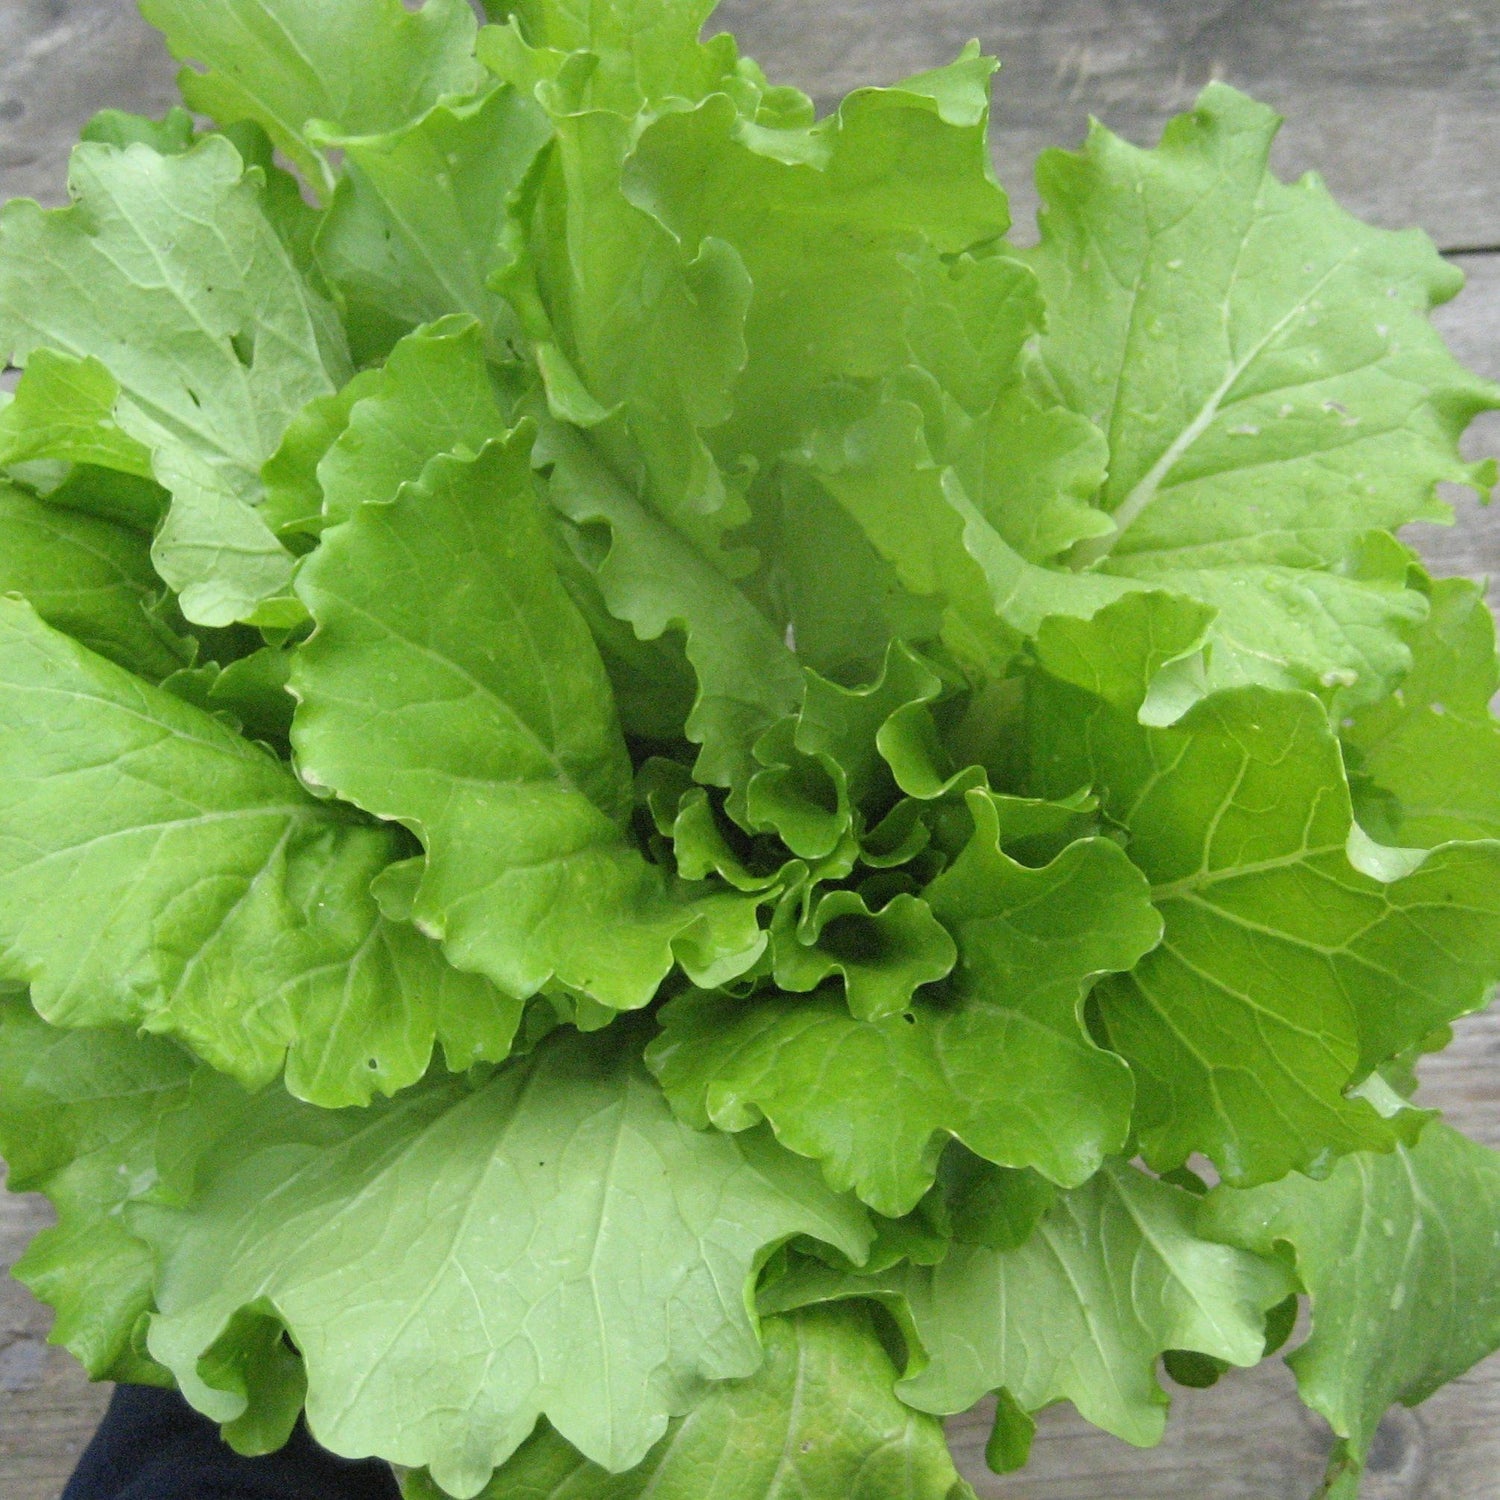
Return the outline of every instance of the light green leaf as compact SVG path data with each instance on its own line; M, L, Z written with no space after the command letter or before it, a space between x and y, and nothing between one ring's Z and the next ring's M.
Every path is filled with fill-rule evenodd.
M403 332L451 313L466 313L479 320L497 357L518 332L513 314L487 286L490 276L507 258L502 245L509 201L551 133L540 107L514 89L499 85L477 99L440 103L418 119L385 136L339 136L332 141L344 154L344 170L316 244L319 263L348 306L351 324Z
M159 1255L158 1307L148 1343L197 1406L221 1422L246 1416L246 1395L215 1387L201 1361L210 1352L222 1361L238 1343L230 1319L251 1305L284 1326L306 1365L308 1422L316 1438L333 1451L426 1468L451 1495L475 1496L542 1417L593 1462L617 1471L641 1462L673 1416L692 1408L708 1381L746 1377L762 1360L747 1308L748 1282L766 1249L803 1232L859 1259L870 1241L862 1210L822 1188L815 1171L762 1136L734 1138L697 1132L676 1122L638 1062L636 1029L624 1023L589 1037L564 1029L478 1087L440 1079L365 1111L330 1114L267 1096L197 1166L198 1195L188 1208L139 1208L132 1222Z
M0 973L29 984L39 1013L61 1026L131 1025L178 1036L210 1063L256 1087L286 1068L291 1089L327 1106L366 1102L376 1090L391 1092L422 1076L439 1033L456 1067L507 1054L520 1010L477 978L450 970L435 946L411 928L382 919L369 893L370 882L400 851L393 832L360 826L348 812L310 798L284 766L207 714L141 681L49 629L19 600L0 602Z
M523 85L564 75L557 87L570 90L572 106L633 116L646 105L670 98L696 100L727 87L741 93L754 82L754 74L737 60L734 40L724 33L701 45L698 38L714 7L712 0L596 0L584 7L552 0L525 0L502 8L512 25L482 32L479 55L499 74Z
M737 252L718 239L684 250L662 226L623 195L619 177L637 131L631 119L604 111L553 110L554 148L524 220L517 258L500 285L521 316L555 416L591 430L589 441L614 471L723 572L745 572L743 553L723 551L723 534L749 519L742 496L727 484L703 438L703 430L722 424L731 413L731 390L745 360L743 327L752 287Z
M169 1377L133 1349L132 1334L152 1305L150 1252L124 1225L121 1205L153 1187L155 1127L162 1115L183 1104L194 1065L188 1055L165 1040L137 1037L124 1030L62 1031L41 1021L22 994L0 995L0 1148L9 1166L10 1190L45 1192L58 1212L58 1223L35 1237L13 1273L58 1314L49 1339L73 1352L92 1378L164 1384Z
M1169 589L1210 605L1217 613L1197 695L1212 688L1254 683L1340 694L1341 703L1367 702L1396 680L1410 665L1404 635L1425 615L1425 600L1406 586L1408 554L1388 538L1366 537L1340 572L1260 562L1173 571L1137 578L1097 571L1073 572L1029 563L975 504L958 469L939 462L930 447L935 417L915 400L923 392L896 388L879 401L830 402L806 458L819 481L856 520L908 589L931 596L944 607L944 640L961 658L992 674L1005 666L1022 636L1033 635L1049 616L1091 617L1110 602L1147 589ZM1012 519L1017 525L1031 517L1054 529L1078 514L1071 502L1054 511L1037 511L1033 497ZM1018 458L1030 441L1022 431L997 430L1000 452ZM1005 476L984 453L970 456L998 486ZM1068 448L1059 435L1059 460L1085 450ZM1024 489L1005 479L1004 492L1026 498Z
M1023 1412L1035 1412L1059 1400L1070 1400L1087 1420L1136 1446L1153 1446L1163 1435L1168 1399L1156 1379L1156 1362L1167 1349L1194 1350L1242 1367L1258 1362L1265 1346L1265 1313L1291 1291L1291 1279L1281 1265L1203 1238L1194 1226L1199 1199L1120 1162L1111 1162L1085 1184L1059 1196L1029 1239L1011 1250L957 1243L935 1267L899 1266L876 1277L820 1273L774 1285L762 1302L767 1311L800 1302L859 1295L879 1295L905 1323L919 1350L897 1392L906 1403L941 1415L965 1410L993 1389L1004 1389Z
M994 1250L1012 1250L1024 1244L1057 1199L1058 1189L1034 1170L998 1167L956 1143L949 1143L940 1162L938 1181L951 1238L961 1243L981 1245Z
M644 130L625 167L626 193L672 233L687 258L723 242L741 258L755 290L745 327L748 362L735 390L733 420L711 441L727 464L750 452L766 468L797 444L806 428L808 396L830 379L878 376L902 360L905 310L916 294L915 275L902 256L925 246L952 253L1003 234L1009 222L1005 198L993 178L984 141L990 61L969 50L949 69L902 87L860 90L820 124L772 130L743 124L727 97L711 97L694 110L667 113Z
M19 382L14 400L0 412L0 466L48 459L95 465L148 479L152 475L150 451L118 427L114 415L121 388L109 371L95 358L76 359L47 348L37 348Z
M403 338L378 371L357 377L345 426L317 464L316 475L323 499L324 525L350 520L361 504L392 502L403 484L419 480L431 458L444 454L474 457L490 440L504 437L510 428L506 395L485 360L482 328L471 319L457 316L442 319Z
M1302 652L1272 646L1291 671L1358 673L1356 699L1370 702L1401 673L1400 613L1393 598L1360 600L1347 586L1308 594L1298 572L1346 573L1367 532L1450 515L1433 493L1439 480L1489 489L1493 466L1461 462L1456 440L1473 415L1500 402L1500 389L1465 372L1447 352L1426 315L1457 292L1462 280L1418 230L1396 234L1362 225L1337 207L1314 175L1286 187L1266 167L1279 120L1271 111L1216 83L1168 129L1156 151L1138 151L1096 124L1082 153L1047 152L1040 165L1042 244L1027 256L1040 277L1051 315L1039 355L1056 402L1091 419L1110 439L1109 477L1098 502L1114 523L1109 532L1077 546L1074 563L1181 590L1225 608L1236 587L1249 604L1244 567L1261 568L1270 595L1227 631L1242 656L1239 680L1277 682L1252 660L1261 630L1289 607L1308 636ZM1384 637L1339 645L1340 630Z
M162 157L138 143L123 149L86 143L75 150L69 179L75 205L51 212L19 199L0 215L0 345L10 360L24 365L41 347L103 366L119 387L112 423L105 421L96 442L117 445L116 430L151 451L153 476L173 495L172 510L155 543L154 558L189 619L203 625L228 625L286 587L293 563L254 508L261 494L259 472L294 415L312 398L330 392L348 377L347 356L334 314L307 286L262 211L264 185L227 140L210 136L188 153ZM89 363L90 403L97 410L105 392Z
M743 261L754 289L745 326L746 358L727 421L706 435L722 466L736 469L748 454L759 472L773 476L782 458L802 446L820 406L813 398L830 380L867 380L905 362L905 316L919 289L909 255L928 246L949 254L1002 234L1009 219L983 144L990 61L969 50L951 68L892 89L860 91L818 125L750 126L726 96L711 97L695 110L668 113L645 129L624 167L627 195L669 230L686 258L725 243ZM888 495L882 521L916 556L909 567L904 549L873 538L909 592L924 596L951 587L958 645L982 660L1008 655L1013 638L995 616L977 569L967 560L944 568L944 513L908 484L898 502ZM818 453L817 468L842 468L863 458L877 475L897 434L874 431L851 440L855 453ZM892 619L864 655L878 655L895 624L898 635L911 627ZM878 615L889 585L869 591L861 607ZM779 481L751 490L763 510L771 508ZM819 614L808 619L807 637L820 665ZM808 610L810 587L793 593L791 604ZM806 540L790 539L791 567ZM862 572L875 561L856 555ZM780 527L797 524L788 509ZM901 611L919 623L914 604Z
M668 1432L633 1471L616 1476L586 1460L548 1428L540 1429L497 1474L479 1500L802 1500L810 1495L845 1500L972 1500L972 1492L955 1471L940 1424L897 1401L892 1391L897 1375L863 1307L810 1309L762 1324L766 1363L751 1378L714 1384L686 1416L671 1423ZM442 1492L419 1474L407 1480L406 1500L442 1500Z
M104 109L93 116L85 125L80 139L120 147L138 142L163 155L185 152L191 148L196 138L196 127L191 113L178 105L172 105L160 120L141 116L115 109Z
M195 0L141 0L145 19L162 31L175 57L202 67L184 69L179 79L188 106L222 124L249 119L260 124L324 195L333 187L333 173L310 126L315 121L336 135L384 134L409 122L446 95L472 92L482 74L473 60L476 20L465 0L426 0L415 14L400 0L321 0L313 7L300 0L220 0L207 6Z
M1448 515L1432 494L1437 481L1491 484L1488 468L1461 463L1455 440L1474 414L1495 404L1500 391L1458 367L1427 320L1429 309L1455 295L1462 280L1419 231L1393 233L1364 226L1337 208L1316 176L1283 186L1266 168L1279 117L1225 85L1206 88L1193 112L1173 121L1156 151L1138 151L1096 124L1082 153L1049 152L1040 163L1042 245L1030 254L1052 313L1040 355L1059 402L1093 420L1110 438L1110 474L1100 502L1116 523L1114 533L1080 549L1080 556L1136 578L1242 563L1337 566L1364 532Z
M806 472L788 467L782 474L776 526L767 548L798 658L811 670L841 681L865 681L880 671L892 640L919 642L935 640L941 632L941 602L906 592L895 569L873 546L850 515Z
M1340 1439L1329 1472L1351 1494L1383 1413L1395 1401L1414 1406L1500 1346L1500 1157L1439 1122L1428 1125L1416 1143L1384 1156L1354 1155L1340 1161L1324 1182L1296 1175L1249 1191L1219 1188L1205 1201L1202 1231L1265 1256L1290 1246L1300 1281L1312 1299L1313 1333L1289 1357L1304 1401L1326 1418Z
M702 747L693 774L704 783L735 788L740 797L756 767L751 747L765 729L795 708L802 695L803 674L794 656L759 610L694 548L641 504L578 435L547 418L541 423L536 462L550 467L548 489L553 505L579 528L607 526L612 541L597 569L598 585L612 615L629 623L641 641L657 641L668 632L682 632L687 659L697 677L698 693L684 728L687 738Z
M1171 728L1150 729L1136 722L1140 693L1124 695L1125 680L1145 681L1149 668L1123 664L1153 640L1149 612L1173 609L1172 602L1139 595L1101 612L1091 623L1048 622L1036 643L1042 666L1067 681L1122 684L1116 705L1040 677L1032 689L1033 765L1040 786L1058 791L1092 781L1106 814L1127 833L1131 858L1147 876L1167 929L1162 944L1128 976L1105 981L1095 993L1112 1043L1132 1065L1139 1089L1136 1124L1146 1159L1163 1171L1201 1150L1233 1181L1250 1184L1325 1164L1334 1153L1389 1147L1410 1122L1388 1122L1346 1091L1380 1063L1452 1018L1478 1007L1500 968L1500 844L1481 843L1440 848L1404 878L1383 882L1357 870L1347 851L1354 822L1339 750L1321 705L1309 696L1240 688L1211 695Z
M1354 714L1342 727L1356 770L1398 801L1400 815L1392 837L1401 844L1428 847L1453 839L1500 838L1500 726L1489 709L1500 683L1496 658L1494 623L1480 588L1462 579L1436 581L1431 588L1431 615L1413 639L1413 668L1392 697Z
M348 427L353 406L365 396L380 389L387 365L361 371L337 392L313 398L289 423L275 452L263 463L261 475L265 493L260 508L264 521L278 536L317 535L324 527L324 494L318 471L322 461Z
M459 966L486 974L511 995L529 997L553 977L614 1009L642 1006L677 960L715 984L748 966L764 947L752 900L680 890L634 848L623 830L631 803L630 770L602 662L552 568L529 468L530 431L523 429L471 459L440 457L390 505L366 505L326 538L301 575L299 589L320 628L298 657L292 684L300 703L293 735L304 775L382 818L398 820L422 838L428 857L410 910L423 929L440 937Z
M894 715L911 705L928 705L940 695L944 682L912 649L895 641L889 647L878 678L866 687L849 688L810 671L805 674L804 699L795 725L794 746L805 755L818 757L838 767L849 800L860 807L879 807L895 800L898 790L881 747L881 734Z
M292 652L266 646L222 667L212 663L180 673L162 683L163 688L221 718L237 731L272 745L280 755L289 755L289 734L295 704L288 691Z
M27 599L47 623L139 675L157 681L182 668L192 657L192 645L173 631L162 608L164 587L151 568L148 538L123 527L34 499L20 488L0 480L0 594L18 594Z
M1000 675L1015 655L1022 640L982 556L976 559L969 532L977 529L1027 569L967 502L955 475L934 461L926 446L923 411L908 400L877 401L862 397L826 402L805 456L810 473L856 522L908 591L941 605L943 643L963 662L985 676ZM1021 628L1035 629L1036 619Z
M1083 415L1039 402L1031 387L1022 351L1044 322L1043 300L1035 275L1022 260L1005 253L943 261L931 253L918 259L919 297L907 316L907 339L917 368L937 384L934 392L914 383L909 396L927 406L928 439L938 457L953 468L969 499L1011 548L1030 562L1048 562L1079 540L1111 528L1109 520L1091 503L1105 478L1109 450L1102 434Z
M471 456L508 431L516 393L485 356L484 330L470 318L455 315L419 329L400 341L380 368L360 374L339 396L313 403L289 431L282 449L266 468L269 507L274 505L286 529L314 532L351 516L360 503L393 501L402 484L418 480L429 459L445 452ZM629 626L611 616L601 595L597 563L579 529L558 515L551 529L552 558L571 599L585 617L605 658L626 730L668 740L680 732L691 703L691 672L674 642L638 642Z
M834 1187L850 1188L889 1217L908 1213L934 1180L940 1150L951 1135L988 1160L1012 1167L1033 1166L1063 1184L1080 1183L1125 1142L1133 1093L1126 1067L1090 1042L1078 1018L1082 993L1095 974L1130 968L1157 939L1160 927L1141 879L1118 848L1105 840L1078 841L1043 871L1017 865L998 850L998 823L984 793L970 793L976 835L957 863L925 895L958 944L959 963L944 992L915 997L909 1014L871 1023L854 1019L837 996L683 997L660 1012L663 1034L650 1048L649 1061L679 1113L694 1124L741 1131L765 1117L788 1148L819 1159Z

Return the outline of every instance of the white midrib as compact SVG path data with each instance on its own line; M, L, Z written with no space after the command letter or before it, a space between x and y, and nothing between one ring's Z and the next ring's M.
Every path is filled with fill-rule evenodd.
M1228 394L1265 349L1305 310L1312 299L1347 262L1348 256L1339 259L1262 335L1242 358L1230 366L1223 379L1190 422L1112 512L1114 530L1102 536L1085 539L1074 548L1069 560L1074 570L1081 571L1109 555L1124 534L1148 508L1179 461L1217 417Z

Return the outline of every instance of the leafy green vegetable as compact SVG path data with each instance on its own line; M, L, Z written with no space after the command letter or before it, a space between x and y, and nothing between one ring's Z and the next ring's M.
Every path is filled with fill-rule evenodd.
M161 156L142 143L121 148L85 142L74 153L70 179L75 205L50 212L18 199L0 216L0 353L20 365L40 348L86 363L92 431L70 390L67 422L79 439L64 445L49 421L48 456L98 464L111 450L130 473L138 472L142 447L151 453L151 473L173 495L173 507L153 546L154 562L190 620L219 627L248 616L289 583L293 563L254 508L260 492L259 470L294 415L311 399L334 390L349 375L344 334L330 307L307 285L266 216L264 179L224 137L210 136L186 153Z
M1500 1344L1500 1157L1439 1122L1428 1127L1414 1147L1400 1147L1389 1156L1348 1156L1320 1183L1296 1175L1249 1192L1220 1188L1208 1200L1202 1225L1209 1233L1263 1254L1290 1245L1298 1274L1312 1301L1313 1335L1290 1357L1304 1400L1327 1419L1340 1439L1330 1464L1331 1495L1355 1495L1358 1477L1383 1412L1396 1400L1413 1406Z
M398 0L339 0L313 8L269 0L234 0L204 7L188 0L141 0L145 19L161 30L175 55L203 68L186 67L179 78L187 105L223 125L246 119L258 122L321 190L332 189L335 175L321 150L324 134L373 135L401 127L446 95L469 93L479 81L473 55L475 28L472 12L462 0L426 0L415 15Z
M905 1265L871 1278L813 1271L771 1287L766 1309L861 1295L879 1297L898 1311L920 1353L896 1391L917 1409L945 1413L964 1410L991 1389L1003 1388L1024 1412L1070 1398L1088 1420L1139 1446L1160 1441L1167 1401L1155 1378L1155 1361L1167 1349L1195 1350L1240 1366L1254 1364L1264 1352L1264 1314L1291 1289L1288 1274L1275 1263L1204 1239L1194 1227L1197 1199L1118 1162L1058 1199L1029 1238L1012 1249L957 1243L937 1266Z
M621 826L630 803L629 765L601 660L550 565L530 476L528 431L521 429L508 443L488 446L474 459L439 457L388 506L366 505L325 542L302 575L301 591L320 629L300 654L292 685L303 706L295 734L302 775L386 819L398 819L423 839L429 853L408 909L418 925L444 941L456 964L488 975L510 993L527 997L553 978L617 1009L645 1005L677 958L708 982L737 976L764 947L752 901L674 888L628 844ZM434 577L446 579L441 596L429 586Z
M1452 840L1500 838L1500 727L1489 707L1500 687L1495 648L1495 626L1480 589L1464 580L1450 579L1431 585L1431 614L1413 641L1413 669L1391 697L1353 716L1344 726L1344 741L1355 766L1377 793L1395 797L1397 810L1391 840L1426 848Z
M148 1251L121 1223L120 1206L149 1185L155 1173L154 1128L162 1115L184 1104L192 1072L191 1061L168 1042L111 1031L66 1031L48 1026L17 992L0 997L0 1144L9 1167L8 1184L13 1191L45 1191L58 1211L58 1225L37 1236L13 1273L58 1311L50 1339L70 1349L94 1378L165 1384L168 1377L133 1346L133 1335L153 1307L153 1268Z
M812 1308L762 1324L765 1362L753 1378L717 1384L686 1418L677 1419L640 1465L622 1477L589 1463L551 1430L543 1429L527 1442L483 1496L501 1500L781 1500L813 1495L848 1496L852 1500L967 1500L973 1493L955 1472L938 1423L897 1401L891 1390L896 1374L864 1309L854 1305L839 1309ZM407 1483L407 1500L440 1500L441 1492L418 1477Z
M834 1187L852 1187L883 1214L905 1214L933 1182L940 1146L952 1134L981 1156L1010 1167L1033 1166L1068 1186L1090 1177L1106 1154L1121 1149L1128 1131L1132 1090L1127 1069L1089 1040L1078 1019L1080 992L1102 971L1130 968L1158 939L1160 928L1140 876L1116 846L1104 839L1076 842L1044 870L1027 870L999 851L997 817L984 793L969 794L978 832L962 856L928 891L933 915L954 931L960 964L949 988L891 1018L857 1018L836 998L777 996L749 1002L701 994L675 1001L662 1012L663 1035L647 1056L674 1105L694 1124L738 1131L765 1116L785 1146L821 1160ZM1092 915L1086 928L1071 925L1081 909Z
M1314 1332L1291 1356L1305 1397L1337 1434L1325 1493L1352 1496L1382 1410L1421 1398L1499 1345L1495 1157L1408 1104L1419 1063L1500 980L1500 662L1478 586L1428 578L1397 530L1448 515L1436 487L1496 480L1457 440L1500 391L1455 363L1426 318L1460 281L1423 236L1361 226L1313 178L1285 186L1268 171L1275 116L1220 84L1145 151L1094 125L1082 152L1043 156L1041 243L1017 249L985 139L993 60L979 52L818 111L705 28L710 0L496 0L484 27L466 0L143 0L180 60L185 108L154 121L107 110L84 130L61 211L19 201L0 211L0 353L22 376L0 399L0 1141L15 1187L50 1193L60 1216L18 1267L91 1375L176 1384L246 1454L279 1447L303 1413L321 1443L399 1466L413 1498L964 1500L937 1418L996 1393L993 1468L1024 1464L1040 1409L1060 1399L1135 1444L1161 1437L1171 1379L1201 1386L1279 1350L1309 1296Z
M285 1067L293 1091L328 1105L366 1102L377 1088L390 1093L421 1077L437 1035L457 1067L507 1055L520 1007L477 978L449 969L430 940L379 915L369 885L400 851L397 838L309 795L282 764L207 714L105 662L41 623L28 604L8 598L0 601L0 918L5 932L4 977L29 984L35 1009L59 1026L130 1024L180 1037L208 1060L253 1087L271 1080Z
M800 1232L825 1239L858 1259L870 1237L859 1207L821 1188L815 1172L764 1139L703 1134L675 1121L633 1053L639 1037L624 1023L594 1036L555 1035L524 1062L471 1089L462 1079L435 1079L381 1108L336 1114L277 1100L255 1108L240 1129L208 1146L194 1168L199 1191L189 1207L138 1207L130 1223L160 1257L150 1349L202 1407L220 1420L242 1420L265 1371L252 1369L246 1390L217 1386L201 1361L241 1353L236 1313L257 1310L285 1325L306 1370L309 1421L334 1450L427 1467L450 1493L474 1495L544 1413L556 1430L594 1461L616 1471L635 1465L708 1381L748 1376L761 1359L746 1305L746 1283L763 1249ZM212 1141L212 1116L198 1126Z
M1045 784L1058 788L1087 780L1099 787L1105 810L1128 832L1133 858L1150 881L1166 927L1162 943L1125 979L1107 981L1096 994L1109 1037L1137 1070L1141 1143L1152 1165L1169 1170L1202 1150L1235 1182L1265 1181L1327 1161L1331 1153L1391 1145L1397 1128L1345 1092L1379 1063L1486 999L1500 944L1500 845L1451 844L1422 859L1387 857L1357 836L1337 743L1323 708L1310 696L1236 688L1208 698L1170 729L1141 727L1135 714L1149 663L1130 664L1128 644L1150 640L1173 605L1158 595L1141 595L1108 608L1085 626L1057 618L1042 628L1036 648L1044 670L1033 697L1034 763ZM1090 682L1102 696L1075 689Z

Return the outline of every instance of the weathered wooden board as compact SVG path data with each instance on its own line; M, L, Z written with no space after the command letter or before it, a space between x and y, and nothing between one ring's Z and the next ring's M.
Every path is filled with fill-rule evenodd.
M1449 250L1500 246L1500 0L813 0L728 0L718 16L777 77L800 84L827 106L849 88L940 63L973 35L1007 62L996 92L996 160L1023 224L1033 210L1029 164L1044 145L1077 143L1089 112L1143 143L1213 75L1263 96L1291 117L1278 157L1287 173L1316 165L1350 208L1386 225L1422 224ZM1175 1418L1160 1449L1137 1453L1086 1426L1066 1407L1044 1414L1030 1469L1001 1481L983 1471L984 1414L953 1423L954 1444L982 1496L1013 1500L1302 1500L1315 1486L1328 1436L1299 1404L1287 1369L1278 1362L1204 1392L1175 1392ZM159 113L171 101L174 66L134 13L132 0L0 0L0 200L20 193L61 202L68 149L84 119L106 104ZM106 1399L63 1354L42 1344L48 1316L15 1283L0 1279L0 1495L5 1500L55 1500ZM1500 1482L1500 1358L1452 1385L1415 1413L1397 1412L1383 1431L1367 1486L1367 1500L1496 1500ZM1465 1022L1453 1049L1425 1064L1426 1097L1477 1138L1500 1147L1500 1015ZM1461 255L1471 286L1438 317L1454 349L1472 366L1500 379L1500 255ZM1413 538L1439 571L1500 573L1500 519L1460 495L1455 528L1413 527ZM47 1217L40 1200L0 1195L0 1268L10 1265ZM1472 432L1473 451L1500 452L1500 419Z

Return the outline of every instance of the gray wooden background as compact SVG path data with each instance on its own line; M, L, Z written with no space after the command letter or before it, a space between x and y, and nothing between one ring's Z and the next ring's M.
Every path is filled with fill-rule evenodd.
M1041 146L1077 144L1090 113L1146 144L1207 79L1219 76L1260 96L1289 116L1277 159L1284 174L1316 167L1350 209L1391 228L1420 223L1469 275L1469 287L1439 318L1460 357L1500 379L1500 0L727 0L718 17L777 78L800 84L826 105L847 89L940 63L973 35L1005 60L995 93L996 159L1025 237L1035 206L1029 166ZM953 1423L954 1444L982 1496L1011 1500L1305 1500L1317 1483L1328 1439L1319 1422L1301 1409L1285 1366L1273 1363L1205 1392L1179 1392L1165 1444L1140 1453L1086 1427L1065 1407L1044 1414L1032 1467L1003 1481L985 1474L980 1416ZM0 0L0 195L62 199L68 146L89 114L106 104L160 112L173 97L173 67L128 0ZM45 1345L48 1316L14 1282L0 1280L0 1500L55 1500L105 1401L62 1353ZM1369 1500L1500 1500L1500 1357L1452 1385L1417 1412L1398 1411L1381 1431L1366 1488ZM1426 1066L1424 1096L1477 1138L1500 1147L1500 1016L1465 1022L1455 1048ZM1464 502L1456 529L1420 527L1417 542L1440 571L1500 573L1500 520ZM10 1264L47 1215L39 1199L0 1197L0 1268ZM1500 452L1500 422L1491 419L1470 433L1474 451Z

